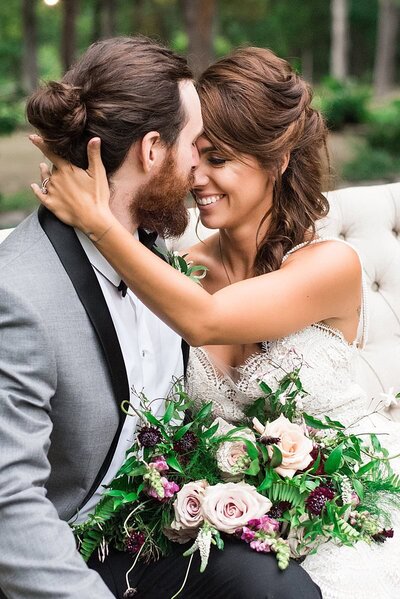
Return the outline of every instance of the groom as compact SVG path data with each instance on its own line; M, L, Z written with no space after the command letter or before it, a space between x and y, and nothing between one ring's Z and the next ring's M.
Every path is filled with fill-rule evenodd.
M184 373L180 339L140 303L86 237L66 226L42 208L20 225L0 247L0 599L109 599L122 596L126 587L124 575L132 560L127 555L113 552L103 565L94 557L88 568L76 550L68 520L83 521L99 499L102 487L114 476L134 438L137 421L132 417L126 418L120 408L122 400L138 401L135 393L143 390L150 399L167 395L171 379ZM51 83L34 94L28 102L28 118L47 141L52 151L85 168L87 140L96 135L102 139L102 153L112 190L112 209L122 223L151 248L155 238L149 231L163 235L180 235L188 222L184 201L198 157L194 143L202 128L199 100L184 59L145 38L121 38L95 43L59 83ZM320 593L299 566L292 564L285 573L278 573L274 559L248 551L244 544L229 544L226 550L215 555L203 576L194 565L182 597L205 597L306 599L320 598ZM178 546L174 555L155 564L136 566L130 580L138 598L168 598L178 591L188 565Z

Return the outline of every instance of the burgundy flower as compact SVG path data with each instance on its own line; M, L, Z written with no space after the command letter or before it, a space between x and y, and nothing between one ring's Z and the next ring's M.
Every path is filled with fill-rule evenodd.
M272 506L271 510L267 514L270 518L277 519L281 518L284 512L289 509L291 508L291 503L287 501L280 501Z
M159 443L162 439L162 435L159 429L155 428L157 427L143 426L138 434L138 439L140 443L143 447L153 447Z
M125 541L125 549L129 554L135 555L138 553L145 541L145 536L143 532L132 531Z
M329 487L325 485L321 485L313 490L310 494L306 501L307 508L311 514L318 516L322 513L325 503L329 500L333 499L335 494L333 490Z
M191 431L187 431L180 440L174 443L174 450L179 454L185 454L190 452L194 450L197 446L198 440L195 434Z
M394 533L393 529L383 529L383 530L372 536L373 540L377 542L381 543L385 542L388 538L393 538L394 534Z

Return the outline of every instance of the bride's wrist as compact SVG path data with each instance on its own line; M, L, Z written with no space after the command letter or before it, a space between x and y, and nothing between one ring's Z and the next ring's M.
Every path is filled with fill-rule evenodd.
M89 221L82 230L93 243L98 244L104 239L107 234L113 227L115 223L115 218L110 211L106 212L106 213L99 215L89 223Z

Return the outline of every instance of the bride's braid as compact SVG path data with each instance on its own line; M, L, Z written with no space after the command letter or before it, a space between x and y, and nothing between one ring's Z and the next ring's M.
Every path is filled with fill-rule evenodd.
M283 256L291 248L304 241L306 235L315 234L315 222L329 212L328 202L321 191L322 183L322 150L326 148L326 126L320 113L311 107L312 91L303 79L295 73L287 61L279 58L270 50L250 47L239 49L229 56L218 61L204 72L199 81L198 88L202 103L205 134L214 146L235 157L239 154L251 154L274 178L273 204L260 225L270 216L268 231L263 239L257 231L257 253L254 265L254 275L270 272L280 268ZM281 174L287 155L289 160L286 170Z

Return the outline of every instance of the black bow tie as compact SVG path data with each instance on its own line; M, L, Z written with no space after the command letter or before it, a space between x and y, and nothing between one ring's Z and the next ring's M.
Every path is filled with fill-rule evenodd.
M154 245L158 235L156 232L147 232L146 230L139 228L138 230L139 240L143 245L149 249L152 249ZM127 285L122 279L117 289L121 294L123 298L127 295Z

